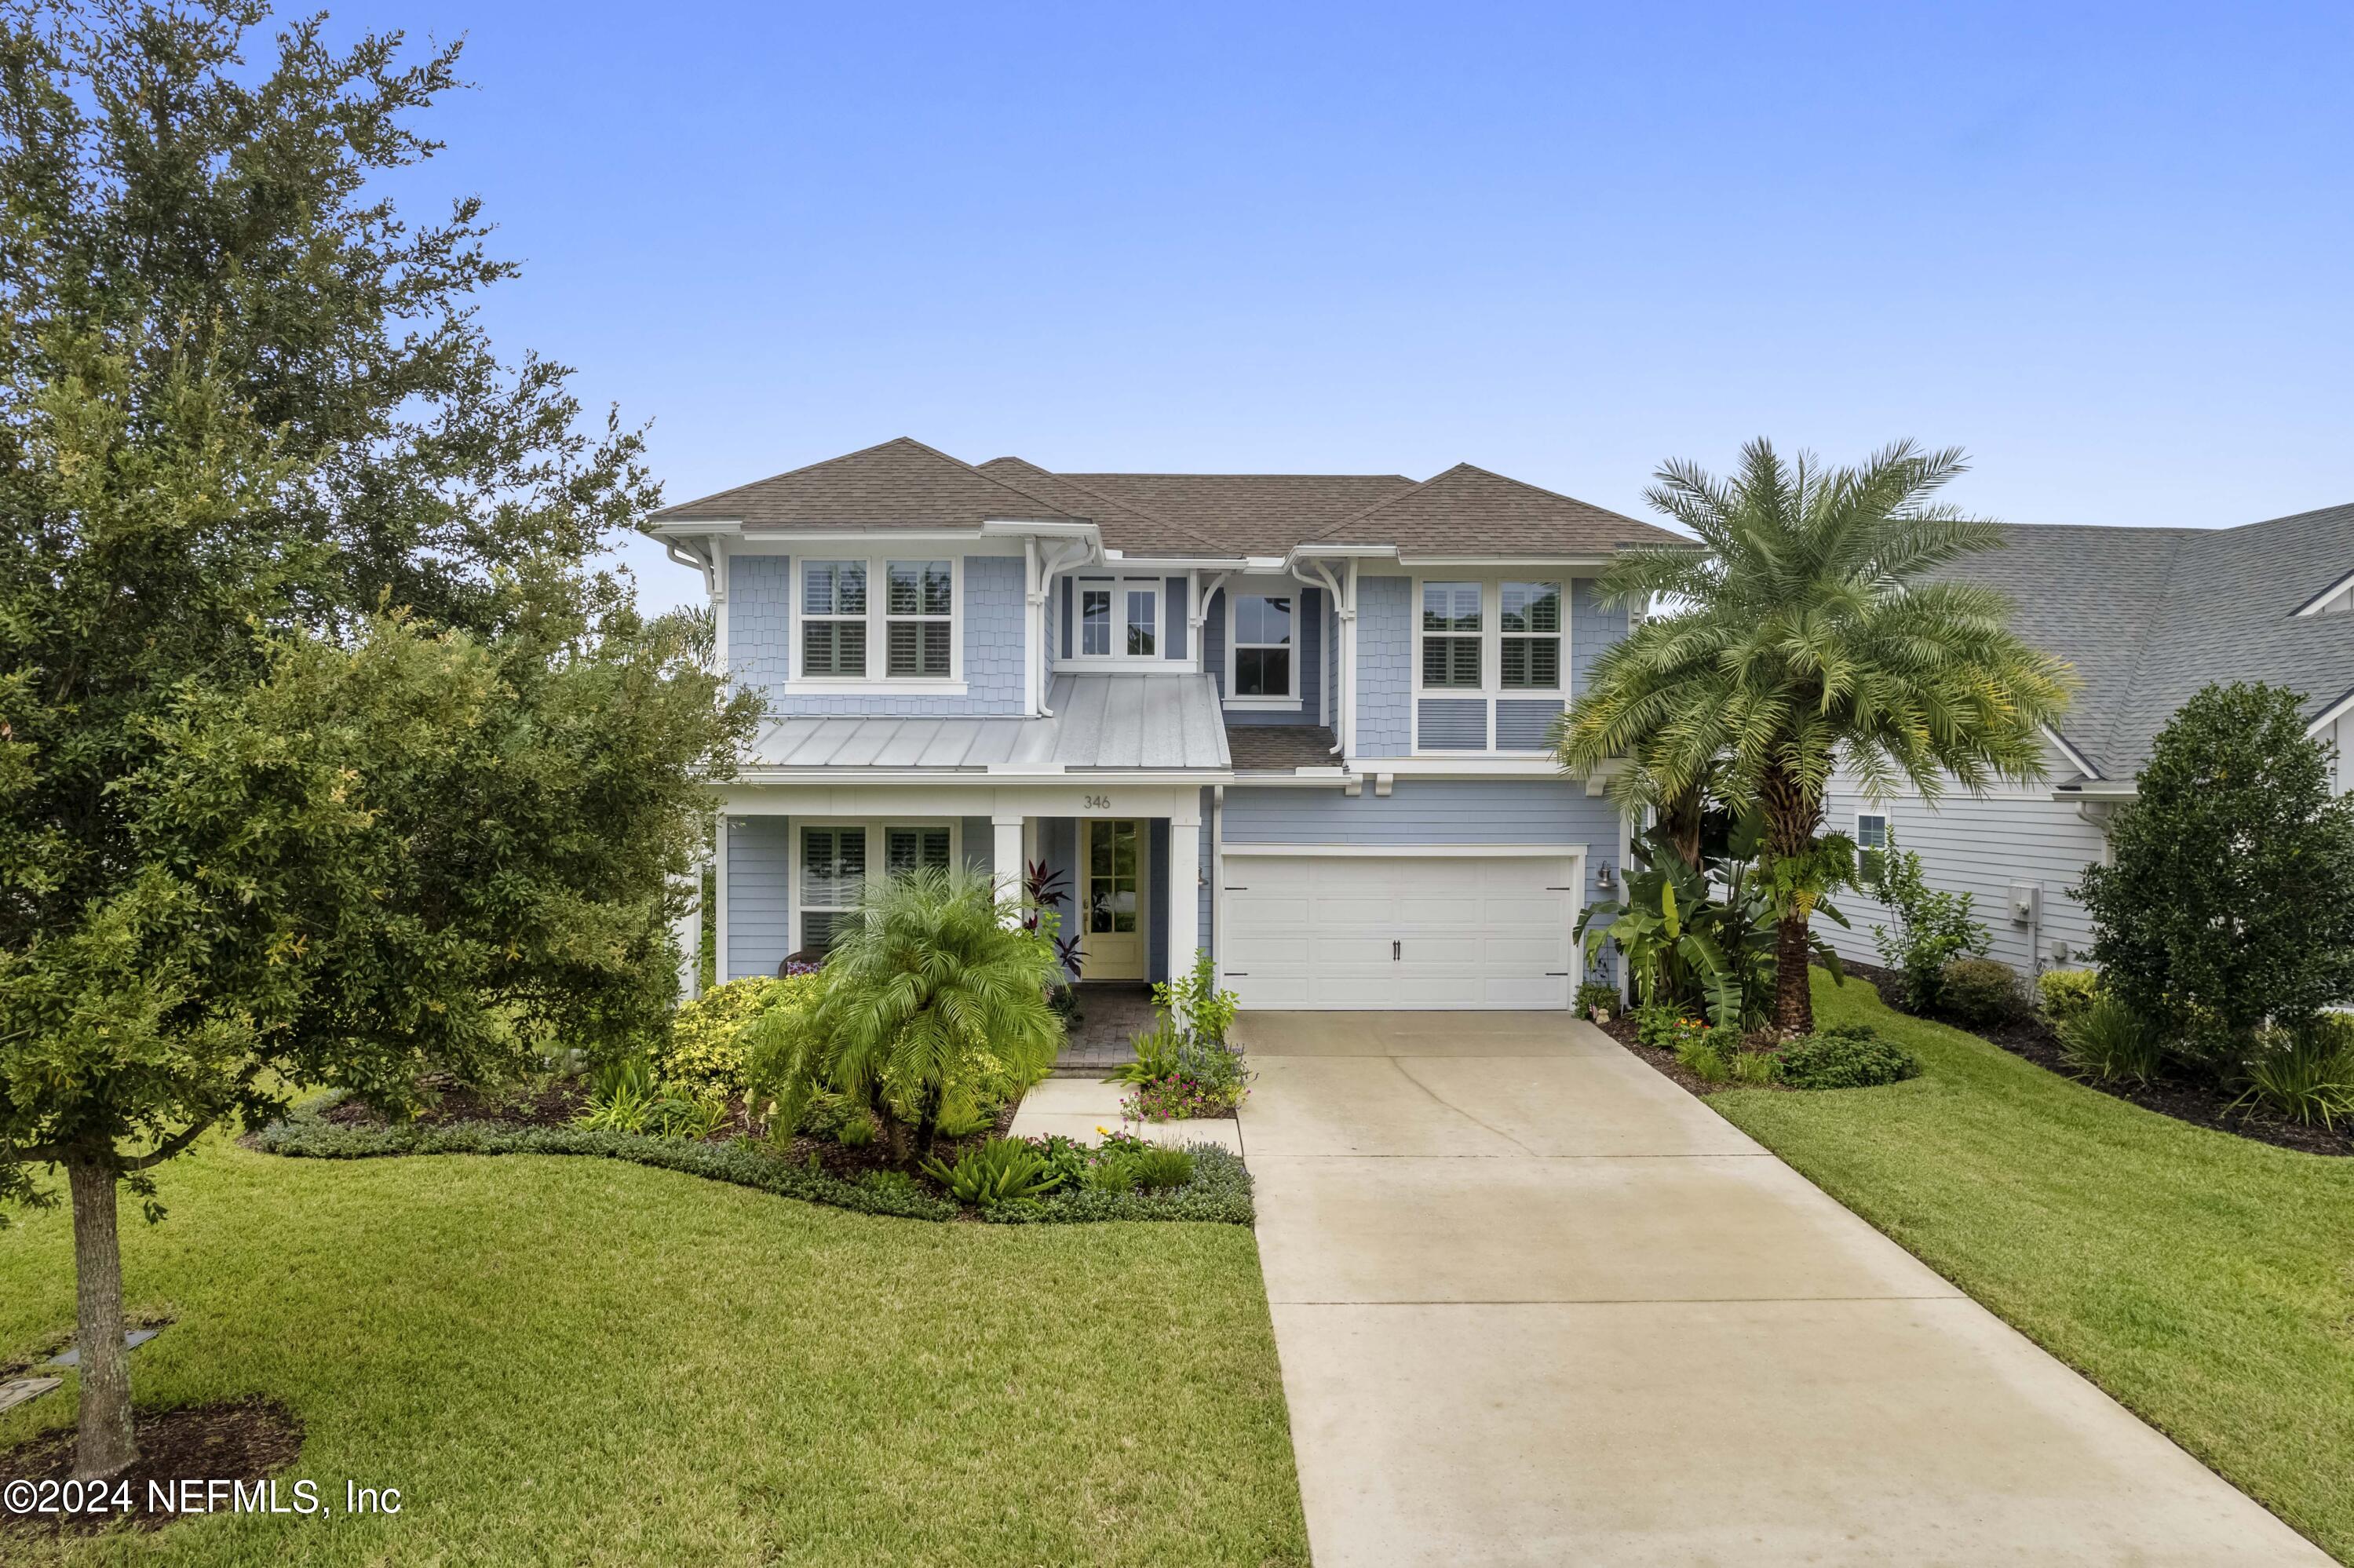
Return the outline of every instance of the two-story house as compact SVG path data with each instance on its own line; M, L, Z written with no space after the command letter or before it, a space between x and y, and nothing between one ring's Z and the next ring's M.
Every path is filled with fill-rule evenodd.
M820 951L867 874L911 865L968 863L1010 881L1038 862L1068 879L1065 930L1080 938L1086 981L1161 979L1204 948L1250 1008L1566 1008L1581 973L1570 932L1584 898L1614 886L1625 832L1599 780L1565 778L1546 749L1552 725L1627 616L1598 602L1595 579L1622 546L1676 536L1612 512L1465 464L1419 482L1399 475L1052 473L1013 457L971 465L901 439L666 509L653 522L673 556L704 572L730 676L765 694L770 720L725 797L717 837L716 923L723 979L773 973L790 954Z

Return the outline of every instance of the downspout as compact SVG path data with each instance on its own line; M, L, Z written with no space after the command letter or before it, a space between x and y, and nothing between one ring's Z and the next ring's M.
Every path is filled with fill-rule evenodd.
M1025 712L1033 716L1042 716L1044 704L1044 629L1045 593L1036 535L1023 535L1025 582L1025 630L1024 635Z

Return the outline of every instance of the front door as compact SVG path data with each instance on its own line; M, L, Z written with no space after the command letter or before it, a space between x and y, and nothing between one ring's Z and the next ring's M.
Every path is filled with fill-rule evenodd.
M1140 821L1088 819L1082 823L1080 908L1082 912L1082 980L1142 980L1146 973L1146 824Z

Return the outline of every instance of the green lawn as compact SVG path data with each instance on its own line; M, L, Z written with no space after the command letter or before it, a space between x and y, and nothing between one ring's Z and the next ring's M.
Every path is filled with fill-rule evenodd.
M1814 995L1822 1022L1868 1021L1919 1055L1925 1075L1889 1088L1816 1094L1734 1092L1713 1096L1712 1106L1849 1206L2346 1562L2354 1558L2354 1161L2291 1152L2176 1122L2054 1075L1966 1033L1905 1017L1884 1007L1867 985L1835 987L1819 972Z
M213 1140L162 1173L170 1218L151 1229L125 1212L127 1297L133 1308L174 1313L178 1323L133 1354L134 1388L143 1405L270 1394L307 1423L298 1476L402 1489L400 1517L308 1521L216 1516L123 1542L79 1542L64 1560L182 1563L1306 1563L1306 1546L1280 1381L1250 1229L1179 1223L1006 1227L875 1219L603 1159L437 1157L342 1162L264 1157ZM70 1256L65 1217L53 1210L0 1232L0 1358L71 1327ZM0 1419L0 1447L72 1417L69 1389Z

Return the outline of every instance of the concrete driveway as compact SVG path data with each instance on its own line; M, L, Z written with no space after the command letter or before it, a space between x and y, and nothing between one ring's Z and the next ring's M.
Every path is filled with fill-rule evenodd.
M1363 1564L2327 1564L2318 1550L1591 1026L1559 1014L1253 1014L1236 1027L1260 1075L1241 1122L1313 1554L1320 1568Z

